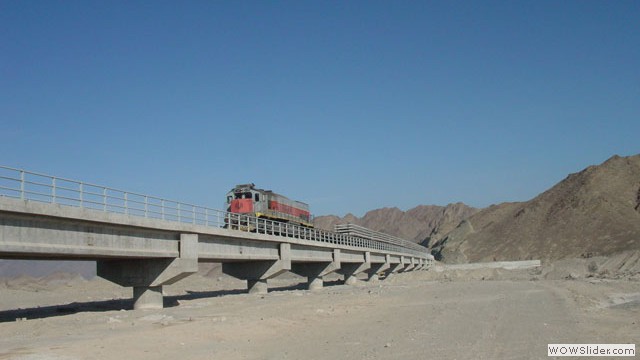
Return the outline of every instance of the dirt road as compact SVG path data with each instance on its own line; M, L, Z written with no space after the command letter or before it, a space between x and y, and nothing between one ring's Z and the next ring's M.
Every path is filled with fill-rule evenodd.
M184 282L181 287L168 289L177 305L156 311L118 311L119 307L128 306L127 300L109 300L110 293L103 282L74 283L30 293L20 290L0 289L3 300L0 318L0 359L265 359L404 359L408 358L461 359L547 359L546 344L551 343L638 343L640 338L640 285L637 281L571 280L489 280L459 279L455 281L433 280L433 275L424 272L401 274L383 281L352 286L336 285L314 292L283 287L264 296L243 294L238 291L212 292L213 281L199 276ZM49 302L68 305L16 312L4 306L30 295L32 300L40 294ZM104 297L87 302L71 303L91 293ZM227 283L228 288L237 287L237 283Z

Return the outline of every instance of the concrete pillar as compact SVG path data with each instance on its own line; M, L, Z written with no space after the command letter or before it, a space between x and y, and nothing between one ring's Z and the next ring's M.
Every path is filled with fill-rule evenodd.
M274 277L291 270L291 264L290 243L281 243L279 250L279 260L269 260L222 263L222 269L224 273L242 280L247 280L248 286L248 292L254 294L264 294L268 292L268 287L267 280Z
M134 310L143 309L163 309L163 299L162 286L134 286L133 288Z
M423 260L424 262L423 270L428 271L433 264L434 260L433 259L428 257L428 258Z
M386 254L384 263L372 263L370 267L367 271L368 277L368 281L375 281L379 280L379 276L378 274L385 271L390 268L391 256L388 254Z
M344 283L347 285L355 285L358 281L357 275L362 272L367 270L371 267L370 252L365 252L364 257L365 262L361 263L342 263L341 268L337 271L344 276Z
M320 262L314 262L296 263L292 264L291 271L301 276L307 277L308 281L308 290L317 290L323 288L323 276L339 270L341 266L340 257L340 249L334 249L333 256L334 261Z
M405 265L402 263L392 263L394 264L389 264L389 266L387 269L384 273L385 274L385 278L389 278L391 275L392 274L400 272L404 269Z
M162 258L158 259L103 260L97 261L97 275L124 287L133 287L134 309L163 308L162 286L172 284L198 271L198 234L181 234L178 245L179 249L179 257L171 259Z
M358 279L356 274L353 274L349 275L345 275L344 284L347 285L354 285L358 283Z
M414 270L415 265L414 261L415 261L413 257L409 258L405 258L406 264L405 268L401 271L404 272L408 272Z
M315 291L323 288L323 279L320 277L315 277L311 278L312 277L308 278L308 290Z
M390 268L390 263L388 262L384 262L386 263L375 263L371 264L371 266L367 271L368 277L368 281L375 281L379 280L379 278L378 274L385 271Z
M247 279L248 287L248 293L253 294L264 294L268 292L268 288L267 279L249 279L248 281Z
M401 265L397 271L395 272L405 272L410 271L412 267L410 258L403 256L401 256L400 259L400 265Z

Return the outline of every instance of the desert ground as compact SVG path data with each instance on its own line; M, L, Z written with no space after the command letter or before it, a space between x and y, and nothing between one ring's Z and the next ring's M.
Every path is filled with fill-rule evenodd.
M244 294L245 283L222 275L197 274L165 289L165 309L131 311L131 291L98 278L90 279L58 275L41 279L23 278L7 279L0 283L0 359L351 359L547 359L547 343L640 343L640 280L637 276L610 278L584 275L584 263L566 262L560 265L545 265L541 268L522 270L483 269L470 271L448 270L439 264L430 270L395 274L384 280L342 286L337 278L330 279L320 291L306 291L298 278L292 276L270 280L270 292L265 295Z

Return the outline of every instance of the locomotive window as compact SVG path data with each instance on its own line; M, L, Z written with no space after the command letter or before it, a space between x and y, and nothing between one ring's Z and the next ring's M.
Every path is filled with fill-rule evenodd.
M259 200L260 198L258 193L255 193L255 201L257 202L261 201Z
M252 194L249 192L248 192L244 194L244 198L246 199L250 199L252 198Z
M233 196L228 196L227 199L227 203L231 203L232 197Z

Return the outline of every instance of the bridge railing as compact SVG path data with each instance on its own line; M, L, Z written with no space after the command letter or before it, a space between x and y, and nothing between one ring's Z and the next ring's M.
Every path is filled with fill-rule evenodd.
M403 253L424 258L427 254L427 249L417 244L402 239L390 241L353 236L245 215L223 211L118 189L8 167L0 166L0 196L90 209L133 216L215 227L228 228L241 231L261 233L328 243Z

